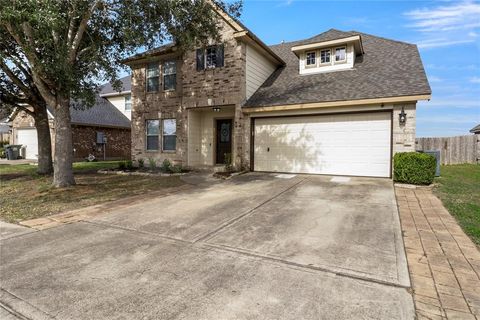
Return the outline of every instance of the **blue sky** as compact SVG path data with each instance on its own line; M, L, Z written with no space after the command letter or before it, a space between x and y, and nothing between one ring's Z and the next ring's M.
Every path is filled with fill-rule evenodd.
M267 44L275 44L283 41L291 41L307 38L332 28L348 31L354 30L393 39L417 44L432 88L432 99L428 102L419 102L417 106L417 136L450 136L467 134L470 129L480 122L480 2L468 1L315 1L280 0L276 1L261 1L245 0L241 21Z

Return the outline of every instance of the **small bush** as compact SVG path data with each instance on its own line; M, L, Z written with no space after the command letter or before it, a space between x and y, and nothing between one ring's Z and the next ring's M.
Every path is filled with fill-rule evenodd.
M171 173L180 173L184 171L182 166L178 164L171 167Z
M6 158L6 155L4 147L0 147L0 158Z
M394 180L397 182L419 185L428 185L432 183L435 177L436 165L436 160L434 156L425 153L409 152L395 153L394 160Z
M4 148L5 145L9 145L10 144L8 140L3 140L5 141L0 141L0 148Z
M118 164L118 169L121 170L125 170L127 167L127 165L125 161L120 161Z
M153 158L148 158L149 164L149 168L152 169L156 168L156 160Z
M161 171L163 172L170 173L172 172L172 166L171 162L167 159L165 159L162 163L161 167Z
M144 159L139 159L137 160L138 164L139 169L140 168L144 168Z
M134 169L133 162L130 160L129 160L125 162L125 166L127 170L132 170Z

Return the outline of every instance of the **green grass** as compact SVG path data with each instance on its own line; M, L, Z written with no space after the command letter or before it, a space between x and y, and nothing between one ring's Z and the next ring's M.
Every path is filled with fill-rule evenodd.
M36 166L30 165L0 165L0 219L9 222L14 222L47 216L53 214L110 201L124 198L129 196L145 194L165 188L179 186L184 183L177 177L128 176L118 175L108 175L95 173L100 169L113 168L118 167L118 162L82 162L74 163L74 172L77 185L73 187L57 189L52 187L52 176L41 176L36 174Z
M460 165L441 166L441 177L434 179L437 185L433 192L440 198L447 209L456 219L467 235L478 245L480 245L480 165L470 164L464 164Z

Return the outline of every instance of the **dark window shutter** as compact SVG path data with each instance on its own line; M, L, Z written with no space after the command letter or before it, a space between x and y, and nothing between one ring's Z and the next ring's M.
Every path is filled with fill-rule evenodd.
M203 70L205 68L204 63L205 59L204 58L204 50L202 49L197 49L196 52L196 57L197 71Z
M224 45L222 44L220 45L218 45L216 49L217 67L223 67L224 65Z

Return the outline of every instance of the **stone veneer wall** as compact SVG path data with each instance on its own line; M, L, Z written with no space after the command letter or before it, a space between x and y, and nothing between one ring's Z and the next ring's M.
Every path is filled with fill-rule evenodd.
M167 158L172 162L187 165L188 155L187 149L188 137L188 109L207 108L218 106L235 105L233 158L237 167L242 166L243 142L243 114L240 108L246 97L245 70L245 60L246 50L245 45L233 38L233 29L221 19L223 30L221 39L224 46L224 67L198 71L196 69L196 50L190 50L182 54L174 53L150 58L146 61L132 65L132 156L133 160L152 158L156 159L158 164ZM165 119L168 118L177 118L177 152L145 151L145 121L149 119ZM148 62L159 61L160 65L164 60L177 59L177 87L175 91L166 92L160 87L160 91L155 93L146 93L145 82L146 82L145 71ZM162 72L159 77L162 79Z
M392 121L393 129L392 127L393 137L393 155L398 152L410 152L415 151L415 143L416 121L416 103L410 103L408 104L401 104L393 106L393 117ZM399 124L399 115L401 111L403 105L407 118L406 122L403 126Z

